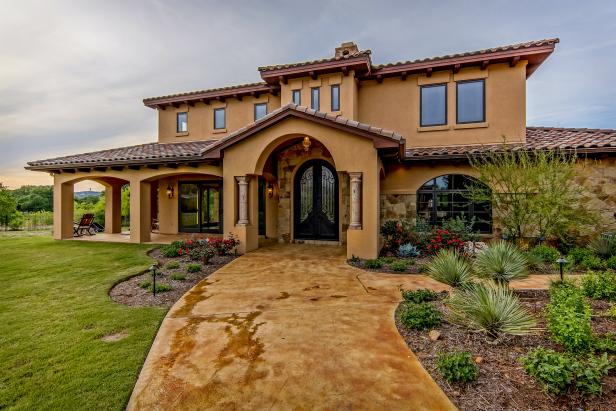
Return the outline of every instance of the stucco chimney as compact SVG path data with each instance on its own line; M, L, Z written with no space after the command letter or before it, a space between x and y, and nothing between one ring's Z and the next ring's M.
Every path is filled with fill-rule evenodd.
M343 42L340 46L335 48L335 58L341 58L349 56L359 52L359 49L357 45L353 42Z

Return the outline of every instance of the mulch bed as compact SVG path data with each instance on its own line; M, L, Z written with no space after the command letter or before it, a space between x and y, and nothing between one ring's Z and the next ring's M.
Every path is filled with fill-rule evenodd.
M546 330L543 310L549 300L547 290L521 290L517 292L522 302L539 321L540 331L532 335L507 337L495 344L481 333L472 332L463 327L445 322L435 330L441 333L441 338L433 342L428 337L428 331L407 330L400 323L396 312L396 324L400 333L425 368L457 407L463 410L600 410L616 409L616 370L612 370L603 380L603 395L599 397L584 397L576 391L560 397L546 393L538 383L524 371L518 360L532 349L540 345L558 350L560 349L550 339ZM469 351L474 358L480 357L478 380L471 383L451 384L444 380L436 368L436 356L438 352ZM596 334L601 335L609 332L616 333L616 320L599 315L609 308L609 303L601 301L590 301L593 308L592 328ZM436 306L444 312L448 312L442 301L437 301Z
M374 269L366 268L365 264L367 260L362 259L355 261L350 259L346 262L352 266L363 269L367 271L388 273L395 274L419 274L423 273L423 267L431 261L432 257L430 256L421 256L421 257L410 259L405 260L401 259L397 259L394 261L406 261L409 263L407 269L404 271L395 271L390 268L390 264L384 264L380 269Z
M149 254L159 262L159 268L156 280L157 284L170 284L173 290L162 292L157 292L155 298L150 291L139 286L143 283L152 281L151 273L147 272L130 278L117 284L110 290L109 295L113 301L130 306L140 307L153 306L169 308L192 287L212 273L236 258L236 256L214 256L207 265L202 265L201 271L194 273L189 273L186 268L187 265L198 263L187 257L166 258L162 256L159 249L155 249ZM172 261L176 261L180 264L178 269L168 269L167 264ZM170 278L173 274L180 274L185 276L185 280L174 280Z

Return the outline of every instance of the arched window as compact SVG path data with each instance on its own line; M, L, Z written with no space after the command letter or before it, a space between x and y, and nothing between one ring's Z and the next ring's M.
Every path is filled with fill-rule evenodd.
M490 202L473 202L468 197L468 186L482 184L469 176L458 174L449 174L440 176L430 180L417 190L417 216L426 220L432 225L440 225L445 221L457 217L461 217L469 220L475 216L474 230L483 233L492 233L492 211Z

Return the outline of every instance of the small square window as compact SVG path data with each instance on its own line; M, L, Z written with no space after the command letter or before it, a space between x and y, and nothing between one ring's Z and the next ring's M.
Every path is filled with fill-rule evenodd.
M226 126L226 118L225 108L216 108L218 109L214 109L214 129L224 129Z
M176 129L177 133L184 133L188 131L187 112L178 112L177 115Z
M292 102L297 105L301 105L301 90L293 90L292 93Z
M331 111L340 111L340 86L338 85L332 85L331 88Z
M311 109L318 111L320 108L320 89L319 87L315 87L311 89Z
M421 86L420 93L420 126L423 127L443 125L447 124L447 84L437 84L435 85L431 85Z
M255 121L267 115L267 103L258 103L254 105L254 119Z
M476 123L485 122L485 83L483 79L479 80L463 81L457 83L456 110L457 124L472 123Z

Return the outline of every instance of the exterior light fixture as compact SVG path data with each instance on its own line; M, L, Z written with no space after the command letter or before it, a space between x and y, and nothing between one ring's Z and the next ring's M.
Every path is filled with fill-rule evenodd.
M564 265L568 262L567 261L564 257L561 256L556 262L559 264L560 272L560 279L562 283L564 281L563 272Z
M308 151L311 145L311 141L310 140L308 136L304 137L302 144L306 152L307 151Z
M274 192L272 184L268 184L267 187L267 196L272 199Z
M153 295L155 298L156 294L156 278L157 274L156 270L158 267L158 265L157 264L153 264L149 269L152 277L152 287Z
M168 185L166 192L168 196L169 199L172 199L174 195L174 188L170 185Z

